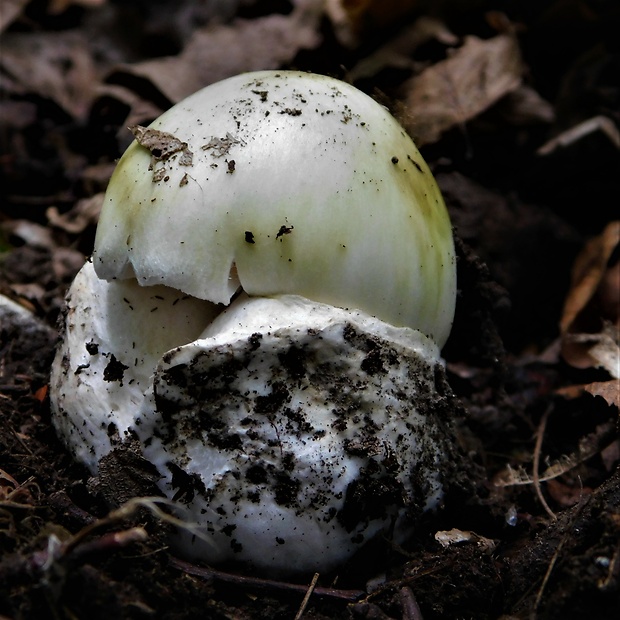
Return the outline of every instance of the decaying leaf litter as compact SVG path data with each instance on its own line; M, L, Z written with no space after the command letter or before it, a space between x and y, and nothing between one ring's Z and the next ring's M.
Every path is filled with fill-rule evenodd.
M233 617L424 617L613 617L619 601L620 515L618 417L618 243L620 83L614 29L620 18L613 2L442 3L440 10L421 2L179 2L53 2L7 2L1 11L2 159L2 272L0 292L18 305L4 304L1 317L0 405L4 424L0 433L0 613L8 617ZM156 516L163 507L152 500L111 512L102 487L71 461L51 430L46 388L64 292L91 249L102 195L116 160L133 137L126 127L147 124L173 103L202 86L244 70L297 67L349 80L390 107L420 144L449 205L459 250L459 298L454 331L444 351L449 378L463 405L462 444L475 457L481 473L476 497L452 497L438 515L427 520L404 549L381 545L338 573L297 584L265 582L256 576L191 565L171 557L165 546L167 524ZM113 463L104 474L123 479L128 491L149 489L149 473L127 454L125 463Z

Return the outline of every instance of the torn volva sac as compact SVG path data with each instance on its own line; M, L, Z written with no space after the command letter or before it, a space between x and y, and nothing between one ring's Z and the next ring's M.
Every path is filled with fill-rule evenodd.
M55 427L77 458L97 474L100 460L130 440L158 470L160 492L177 503L181 517L196 526L179 532L173 542L178 552L212 563L235 561L274 573L333 570L379 533L403 543L421 513L441 504L448 470L454 467L455 446L440 353L452 323L456 287L453 243L446 209L432 174L410 138L382 106L351 86L327 77L295 72L266 71L238 76L207 87L176 105L147 128L132 128L136 139L121 159L108 188L97 232L95 250L69 290L64 335L52 371L51 398Z

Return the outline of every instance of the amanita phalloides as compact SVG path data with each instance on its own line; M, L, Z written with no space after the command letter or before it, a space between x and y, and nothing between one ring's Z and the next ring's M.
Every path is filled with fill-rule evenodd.
M159 471L161 493L177 502L182 518L198 527L174 539L177 552L212 563L235 561L274 573L333 570L378 533L402 543L422 512L438 507L446 484L442 472L454 449L449 420L441 416L445 394L437 386L440 351L450 332L455 302L455 262L450 220L434 178L411 139L383 106L350 85L325 76L285 71L263 71L230 78L201 90L168 110L148 128L132 127L135 138L119 162L107 190L92 257L80 271L68 294L65 333L52 370L51 397L56 428L76 457L96 474L100 459L131 438Z

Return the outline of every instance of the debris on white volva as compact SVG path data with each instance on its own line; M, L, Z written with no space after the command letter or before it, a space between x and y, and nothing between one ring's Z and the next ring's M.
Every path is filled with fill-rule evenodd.
M66 302L65 332L52 368L51 395L55 427L71 448L76 459L95 472L100 459L126 438L134 417L144 398L144 393L151 383L154 370L159 360L168 350L198 338L204 328L219 312L215 304L188 296L175 289L164 286L142 287L133 279L108 282L97 277L91 262L87 262L72 283Z
M410 532L414 514L437 507L442 495L441 466L448 445L432 415L438 396L435 386L436 344L416 330L393 327L362 312L339 309L295 296L238 300L214 322L201 339L165 354L156 374L153 388L135 422L145 455L164 474L163 487L187 507L190 522L203 522L208 540L195 539L192 532L181 532L180 543L186 554L216 562L237 557L264 569L307 571L336 567L379 531L393 529L398 543Z
M100 460L130 440L158 470L160 491L178 504L180 517L197 527L180 531L172 543L179 553L211 563L238 562L273 573L334 570L378 533L403 543L422 512L439 507L457 454L440 351L449 334L454 313L456 273L451 226L442 198L429 169L410 138L384 108L352 86L327 77L296 72L265 71L237 76L203 89L170 109L148 128L132 127L136 139L120 160L107 191L92 256L68 292L64 338L53 365L50 394L56 428L78 460L96 474Z

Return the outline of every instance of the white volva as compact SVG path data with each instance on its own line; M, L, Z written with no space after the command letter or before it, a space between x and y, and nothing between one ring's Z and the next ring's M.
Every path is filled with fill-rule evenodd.
M274 573L333 570L376 534L389 533L399 543L409 534L419 513L439 505L454 444L449 420L442 420L444 392L435 386L441 351L452 325L456 287L453 245L449 218L433 176L409 137L383 107L350 85L320 75L268 71L238 76L205 88L169 110L148 128L133 127L136 140L122 157L110 183L99 224L92 263L87 263L69 290L64 338L53 365L50 394L56 428L78 459L96 473L100 459L130 436L159 471L161 492L178 503L181 516L196 526L173 540L178 552L210 562L237 562Z
M195 340L217 313L217 308L211 303L184 295L177 290L163 286L142 287L134 280L107 282L96 277L91 261L87 262L75 278L66 300L65 334L52 367L50 388L55 426L72 450L76 459L95 472L100 459L127 437L134 415L141 405L158 361L171 348Z

